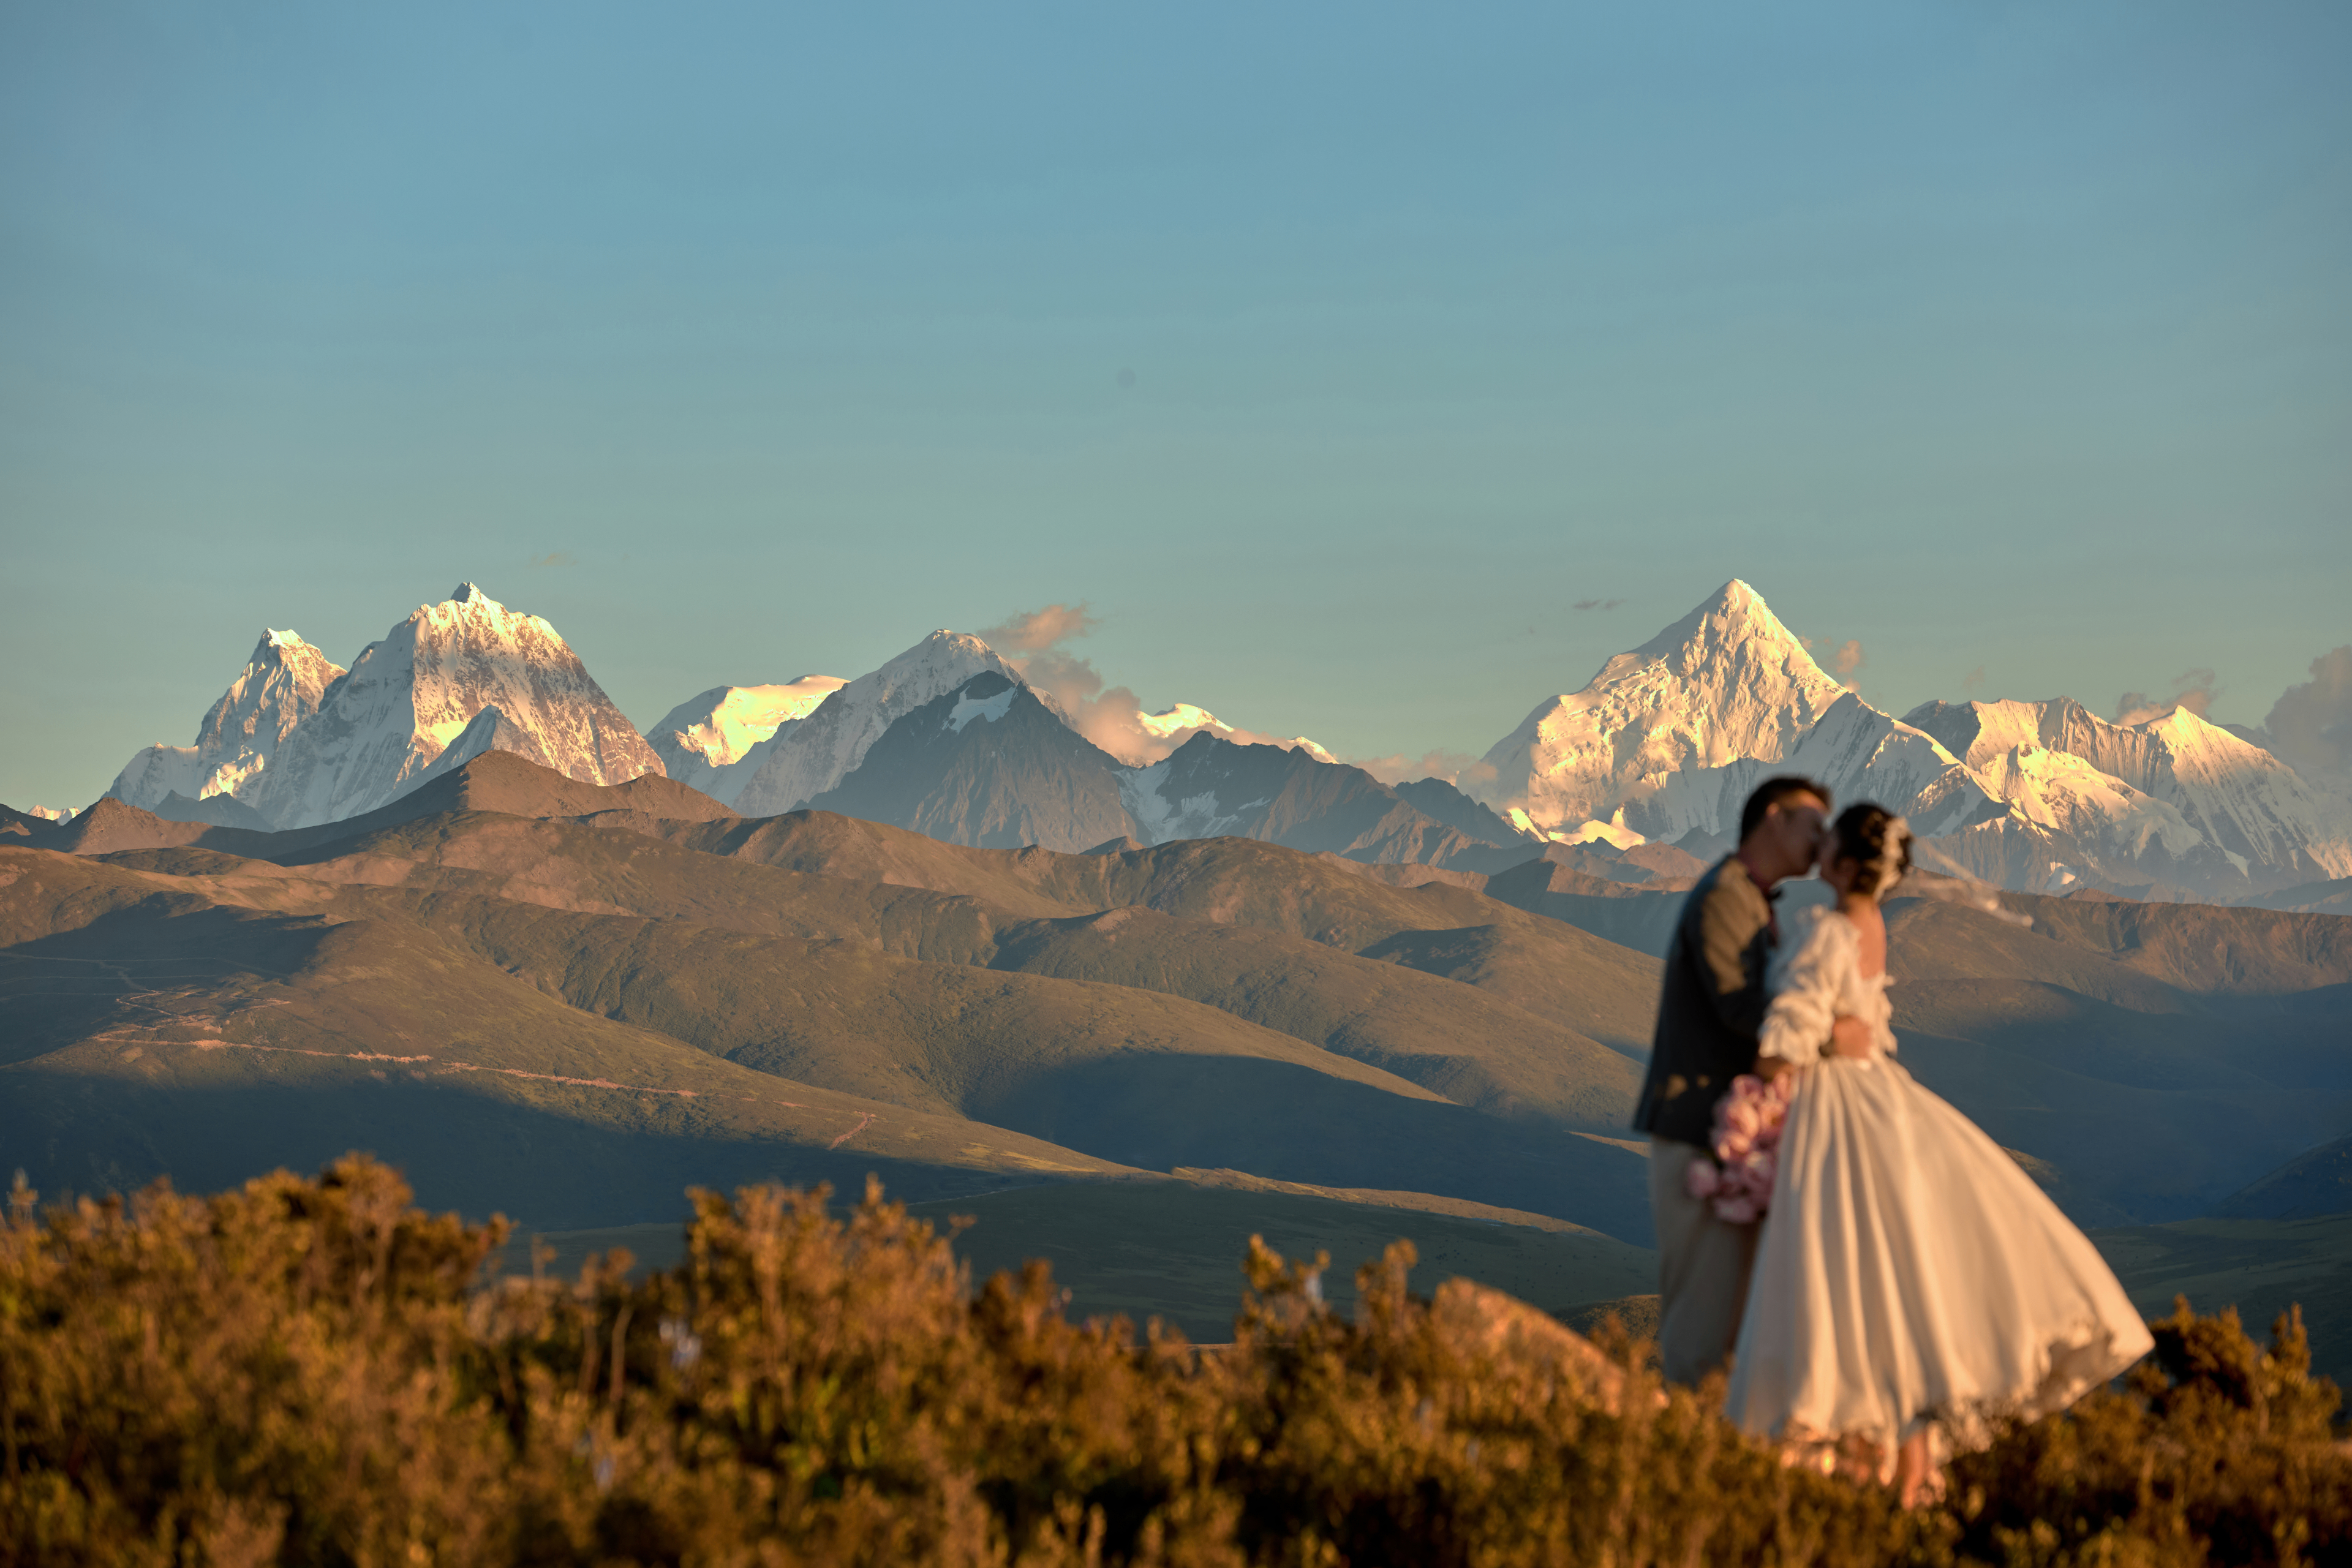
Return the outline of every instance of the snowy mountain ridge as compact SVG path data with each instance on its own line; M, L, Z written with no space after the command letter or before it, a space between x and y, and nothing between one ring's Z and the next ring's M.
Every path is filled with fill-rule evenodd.
M1681 845L1704 858L1735 837L1740 804L1761 779L1782 771L1819 778L1843 802L1874 798L1909 816L1930 863L2029 891L2092 887L2137 897L2238 899L2352 876L2352 804L2317 790L2269 751L2180 707L2129 723L2105 721L2068 699L1925 704L1899 719L1875 709L1824 669L1749 584L1735 579L1643 644L1607 660L1582 689L1546 700L1454 786L1438 779L1387 787L1307 740L1255 736L1192 703L1117 714L1114 736L1093 706L1067 710L977 637L941 629L865 675L706 689L638 737L547 620L509 610L468 582L440 605L422 605L343 669L293 632L268 631L187 745L142 749L108 792L152 812L250 810L274 827L300 827L363 813L490 750L508 751L584 782L614 783L663 772L750 816L778 815L840 789L897 723L954 692L969 695L941 710L941 734L1023 752L989 764L980 753L907 742L887 754L952 772L958 805L893 805L957 833L1012 834L1023 821L1075 836L1118 819L1142 842L1236 834L1369 858L1488 865L1556 846ZM1084 808L1013 798L1061 787L1079 779ZM869 769L850 795L877 801L901 794ZM1016 691L1036 698L1021 724L1004 724ZM1123 737L1150 742L1141 755L1118 756Z
M1216 715L1192 703L1180 701L1159 712L1137 712L1135 721L1143 734L1156 741L1181 743L1199 732L1208 732L1217 739L1244 743L1265 743L1269 741L1288 749L1298 749L1317 761L1328 763L1338 761L1328 750L1304 735L1286 738L1261 737L1220 720Z
M2182 708L2130 725L2107 721L2063 698L2046 700L1922 704L1908 720L1937 735L2009 810L1998 851L1958 844L1949 851L1964 858L2016 855L2018 845L2038 837L2046 842L2048 868L2034 890L2059 890L2083 881L2111 888L2157 884L2206 893L2235 894L2352 874L2352 807L2313 788L2274 755Z

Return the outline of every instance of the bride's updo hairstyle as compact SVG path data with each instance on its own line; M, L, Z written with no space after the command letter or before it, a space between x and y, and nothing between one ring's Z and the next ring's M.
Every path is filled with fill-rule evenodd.
M1884 899L1912 868L1910 832L1905 819L1874 804L1859 803L1848 807L1834 822L1836 860L1857 862L1863 869L1855 886L1875 898Z

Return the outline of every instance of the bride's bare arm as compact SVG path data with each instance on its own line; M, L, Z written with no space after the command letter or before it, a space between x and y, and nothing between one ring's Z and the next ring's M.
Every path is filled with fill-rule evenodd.
M1867 1058L1871 1053L1871 1031L1863 1019L1851 1016L1840 1016L1832 1021L1831 1035L1832 1054L1854 1058ZM1755 1070L1758 1076L1768 1081L1795 1068L1798 1064L1775 1056L1765 1056L1759 1058Z
M1872 1051L1872 1029L1862 1018L1853 1016L1843 1015L1836 1017L1832 1027L1832 1048L1834 1054L1848 1058L1862 1058L1869 1057Z

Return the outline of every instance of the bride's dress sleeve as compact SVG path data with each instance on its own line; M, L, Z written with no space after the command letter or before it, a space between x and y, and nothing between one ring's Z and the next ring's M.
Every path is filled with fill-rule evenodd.
M1816 1062L1830 1039L1850 955L1838 930L1848 923L1819 909L1795 912L1810 920L1800 939L1773 958L1769 981L1774 994L1759 1034L1759 1056L1801 1065Z

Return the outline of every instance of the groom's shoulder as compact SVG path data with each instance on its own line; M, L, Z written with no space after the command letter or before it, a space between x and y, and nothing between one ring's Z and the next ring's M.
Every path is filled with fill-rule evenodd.
M1703 873L1689 889L1677 924L1692 928L1710 921L1769 923L1770 908L1769 900L1736 855L1727 855Z
M1759 907L1766 907L1769 901L1737 855L1727 855L1704 872L1692 885L1686 897L1685 909L1694 910L1710 902L1727 899L1744 903L1751 901Z

